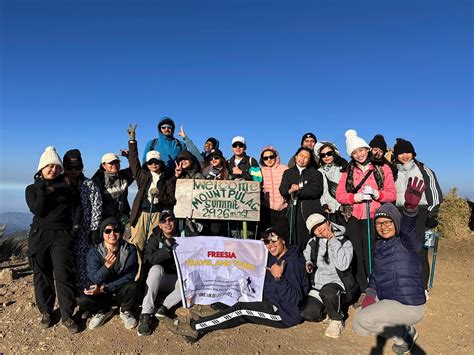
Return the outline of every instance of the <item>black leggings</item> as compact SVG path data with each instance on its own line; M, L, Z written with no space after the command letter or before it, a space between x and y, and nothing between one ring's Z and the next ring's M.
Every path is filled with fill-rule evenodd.
M215 314L192 322L192 326L202 334L205 334L211 331L236 327L246 323L262 324L268 326L279 328L286 328L288 327L282 320L279 314L274 309L273 304L267 301L263 301L261 302L239 302L228 308Z

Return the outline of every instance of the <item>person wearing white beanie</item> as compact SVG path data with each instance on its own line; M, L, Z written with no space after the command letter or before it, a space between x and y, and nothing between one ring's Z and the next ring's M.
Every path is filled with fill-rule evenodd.
M351 159L346 169L342 174L336 190L336 199L341 205L342 214L347 222L347 234L353 245L355 255L353 267L356 273L356 277L361 293L365 292L367 285L373 251L370 250L371 256L369 257L369 236L370 238L370 245L374 245L375 240L373 232L368 233L368 223L370 223L370 228L374 229L370 220L374 215L376 210L383 203L395 201L396 193L392 171L389 166L382 162L370 159L370 147L364 139L358 136L355 130L350 129L345 132L347 151ZM367 206L370 210L367 216Z
M41 156L35 176L35 182L27 187L25 192L26 202L33 215L33 219L28 240L28 254L33 274L36 304L42 315L40 325L45 328L53 326L52 317L57 292L58 300L62 321L62 325L72 333L76 333L81 329L72 316L76 304L74 276L74 241L81 228L82 212L80 197L77 188L73 187L68 179L61 173L63 169L62 163L54 147L50 146L46 148Z

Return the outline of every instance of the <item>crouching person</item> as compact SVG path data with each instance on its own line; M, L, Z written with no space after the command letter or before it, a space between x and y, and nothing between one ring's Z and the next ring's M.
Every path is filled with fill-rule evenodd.
M181 335L188 341L192 342L196 341L202 336L211 331L236 327L246 323L254 323L279 328L286 328L302 323L301 310L301 304L309 289L309 281L305 269L305 261L297 246L287 246L285 239L285 231L270 228L265 231L264 242L270 255L268 257L268 265L263 288L263 300L259 302L239 302L228 308L212 315L195 320L186 321L174 320L167 318L165 322L169 330L176 334Z
M405 203L402 213L391 203L384 204L376 211L374 219L378 239L375 248L374 266L369 282L366 294L362 301L361 306L357 311L353 323L353 328L356 333L362 336L370 336L379 335L385 338L393 338L394 342L392 348L395 353L400 354L411 351L417 337L417 332L413 325L421 321L424 315L426 299L422 280L419 251L421 244L417 234L417 208L423 193L426 188L422 180L418 181L416 177L413 183L410 177L405 195Z
M179 236L177 232L177 222L172 211L168 210L163 210L159 216L159 226L153 230L153 234L145 248L144 260L146 268L151 266L146 279L145 294L142 304L142 312L139 319L139 325L137 331L139 336L150 335L152 330L153 317L154 315L158 318L163 318L169 315L171 308L178 304L181 300L180 286L177 275L177 271L172 251L172 247L175 242L175 238ZM162 305L156 310L155 303L158 293L167 295Z
M315 213L309 216L306 222L307 227L312 237L309 241L303 254L306 260L306 271L313 277L312 287L303 304L302 313L303 320L314 322L322 322L327 316L330 322L325 332L326 337L338 338L344 328L344 322L347 317L348 308L357 296L358 288L350 267L353 255L353 248L351 242L344 237L345 227L329 222L323 215Z
M135 246L123 240L123 226L116 217L108 217L101 223L100 232L103 238L103 242L91 248L87 256L87 270L89 279L94 283L82 292L85 293L76 300L82 312L93 314L88 326L91 330L101 326L115 314L111 306L116 305L120 307L120 315L126 329L133 329L137 324L137 320L133 317L132 312L137 305L139 297L139 286L134 280L138 267L137 252Z

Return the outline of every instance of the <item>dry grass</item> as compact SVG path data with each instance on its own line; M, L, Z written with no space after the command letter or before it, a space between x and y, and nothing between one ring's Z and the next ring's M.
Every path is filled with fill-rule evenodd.
M452 188L446 196L444 196L444 201L440 207L439 216L439 231L444 237L456 239L468 239L472 237L472 233L469 228L469 221L471 213L467 200L459 197L457 188Z

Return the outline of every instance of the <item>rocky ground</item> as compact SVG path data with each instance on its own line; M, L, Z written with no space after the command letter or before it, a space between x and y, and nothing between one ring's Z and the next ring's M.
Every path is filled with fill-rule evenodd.
M376 344L376 338L360 338L351 329L351 318L354 312L351 310L346 329L340 339L331 339L324 336L325 324L305 323L291 329L281 330L255 325L245 325L239 328L216 332L208 335L195 344L188 344L181 338L169 332L163 324L159 324L150 337L138 337L135 329L126 331L117 315L102 327L94 331L85 330L73 336L58 324L51 328L44 330L39 325L39 313L35 307L32 278L25 264L18 261L0 266L0 353L37 352L149 353L154 352L176 353L183 352L216 353L214 352L267 353L285 352L290 353L344 354L368 354ZM420 333L416 348L413 353L444 354L474 354L474 339L472 335L474 312L472 305L472 296L474 289L474 243L442 239L440 245L436 277L434 287L430 295L424 320L417 327ZM387 354L391 353L389 341L382 352ZM187 311L180 308L177 312L182 317Z

